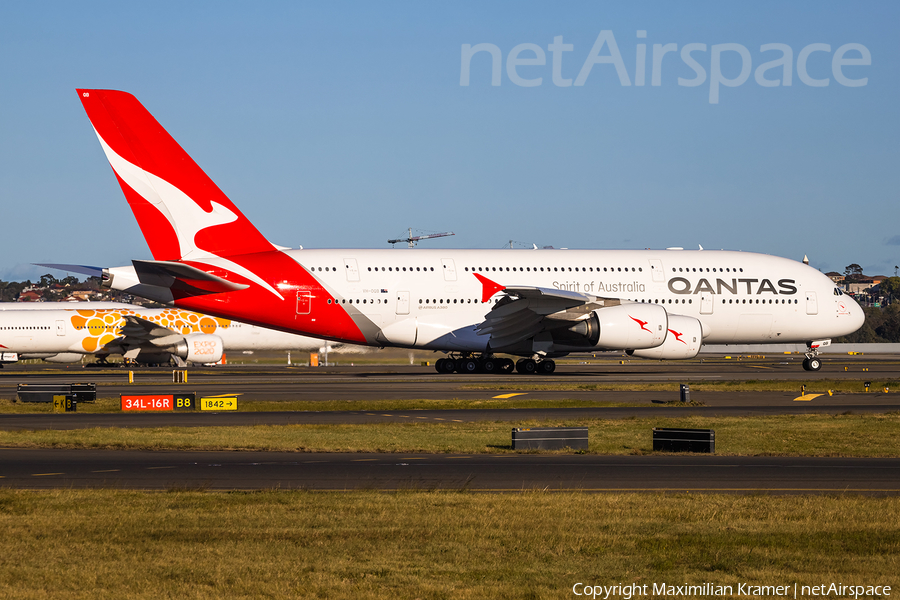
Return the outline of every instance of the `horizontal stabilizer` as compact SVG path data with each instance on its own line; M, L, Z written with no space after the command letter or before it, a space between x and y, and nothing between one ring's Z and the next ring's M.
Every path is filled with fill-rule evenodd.
M134 260L132 262L139 281L143 284L181 291L191 295L201 295L230 292L246 289L248 285L235 283L183 263L171 261L156 261Z
M33 265L63 271L83 274L94 277L102 277L103 268L83 265L59 264L45 264L35 263Z

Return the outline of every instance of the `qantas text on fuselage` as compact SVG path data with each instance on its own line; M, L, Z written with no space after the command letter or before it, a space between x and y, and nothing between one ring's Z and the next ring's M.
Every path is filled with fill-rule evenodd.
M806 342L811 347L804 367L818 369L817 347L859 328L864 320L860 307L821 273L800 262L761 254L725 251L641 250L429 250L287 249L270 243L131 94L110 90L79 90L79 96L154 257L105 271L105 285L187 309L315 337L366 345L432 349L451 355L437 364L440 371L509 370L553 372L553 358L575 352L622 349L640 357L663 359L695 357L702 343ZM498 353L522 356L516 365Z

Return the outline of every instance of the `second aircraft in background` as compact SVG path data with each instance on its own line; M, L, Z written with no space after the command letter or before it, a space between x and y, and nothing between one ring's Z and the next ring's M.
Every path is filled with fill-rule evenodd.
M289 350L317 352L324 344L322 340L273 330L228 319L212 317L176 308L150 308L110 302L69 302L65 303L0 303L0 351L3 362L14 362L20 359L42 359L49 362L68 363L80 361L87 355L93 355L103 362L111 355L123 355L127 361L149 364L217 363L226 351Z

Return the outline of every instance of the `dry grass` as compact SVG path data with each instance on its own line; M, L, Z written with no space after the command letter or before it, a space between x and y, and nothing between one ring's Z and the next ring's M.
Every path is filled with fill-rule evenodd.
M900 414L791 415L756 417L693 417L675 418L551 421L439 423L416 420L414 411L409 411L410 423L397 423L181 428L101 428L77 430L0 431L0 446L59 448L262 450L321 452L382 452L483 453L510 452L511 427L535 426L587 426L590 430L589 452L600 454L644 454L652 451L651 428L656 427L708 428L716 430L716 453L722 455L752 455L894 457L900 456Z
M412 599L569 598L573 584L736 583L816 585L827 582L900 586L900 498L800 496L784 497L548 493L498 494L446 493L350 493L267 492L214 494L197 492L147 493L107 491L0 492L0 597L21 599L296 598Z

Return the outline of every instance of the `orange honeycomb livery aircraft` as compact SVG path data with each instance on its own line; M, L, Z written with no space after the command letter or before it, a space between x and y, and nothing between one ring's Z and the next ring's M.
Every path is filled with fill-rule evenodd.
M431 250L289 249L271 244L132 95L119 91L80 89L78 94L155 260L134 260L132 266L104 269L104 285L181 308L301 334L354 344L430 349L449 354L435 365L440 372L554 372L554 358L577 352L624 350L636 356L655 359L686 359L697 355L702 343L807 343L806 370L819 370L818 348L861 327L864 312L823 274L803 263L767 255L732 251L628 250ZM498 353L521 356L516 364Z
M63 363L77 362L87 355L95 355L102 361L112 354L122 355L129 361L154 364L217 363L226 351L263 350L297 350L318 351L324 341L245 324L232 320L208 316L176 308L155 309L110 302L72 302L68 303L0 304L0 361L8 363L23 359L42 359L48 362Z

